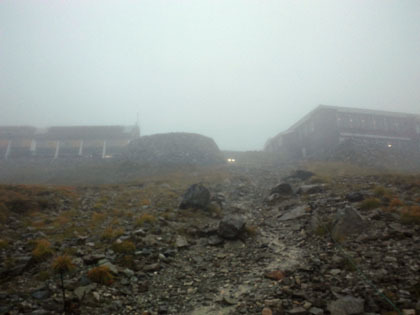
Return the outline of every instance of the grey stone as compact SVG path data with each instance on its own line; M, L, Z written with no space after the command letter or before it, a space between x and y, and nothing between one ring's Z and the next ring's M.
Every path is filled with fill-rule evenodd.
M306 207L304 206L299 206L289 211L283 215L278 219L281 221L285 221L299 218L307 215Z
M184 193L183 198L181 202L179 207L180 209L195 208L202 209L206 209L210 202L210 192L207 188L200 184L193 184L193 185L189 187L187 191Z
M298 189L297 193L302 194L312 194L324 192L326 185L322 184L313 184L311 185L303 185Z
M210 245L214 246L222 244L225 241L222 238L217 235L211 235L208 239L207 243Z
M177 248L183 248L188 246L189 244L186 238L182 236L178 235L176 238L175 245Z
M309 309L309 313L313 314L314 315L321 315L325 312L321 309L316 307L312 307Z
M347 296L339 298L335 301L331 302L328 306L328 310L330 311L331 315L345 315L360 314L364 312L364 300L360 298L356 298L351 296Z
M42 300L46 299L51 296L51 291L47 288L43 288L32 292L31 296L36 299L41 300Z
M270 195L274 194L285 195L291 195L293 192L292 187L287 183L281 183L271 189L270 194Z
M217 230L217 232L219 236L225 239L235 239L240 236L240 234L244 232L245 224L245 222L241 217L237 216L228 216L224 218L219 222L218 232Z
M289 314L298 315L303 315L307 314L307 310L305 308L301 307L296 307L286 312Z
M86 286L83 286L79 287L74 290L74 294L76 295L79 300L82 300L86 295L97 287L96 283L93 283Z
M335 223L332 230L332 235L334 239L339 240L344 239L353 234L362 232L366 225L364 220L357 210L350 207L346 207L339 211L336 217Z
M300 169L292 172L287 178L296 178L301 180L305 180L310 178L311 177L315 175L314 173L306 170L300 170Z
M128 268L126 268L122 271L126 277L130 278L134 276L134 271Z
M363 200L364 200L364 195L359 192L351 192L346 195L346 199L351 202L359 202Z
M112 273L117 274L118 274L118 270L117 266L113 265L111 262L107 261L103 261L103 263L98 264L101 266L105 266L109 268Z
M331 273L334 277L335 276L341 273L342 271L339 269L332 269L331 271L330 269L330 275Z

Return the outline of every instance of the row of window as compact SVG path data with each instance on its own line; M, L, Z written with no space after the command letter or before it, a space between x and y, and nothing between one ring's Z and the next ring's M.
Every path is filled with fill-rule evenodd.
M413 126L407 119L400 117L392 117L372 115L347 114L343 113L338 113L337 116L337 123L338 127L345 128L351 128L373 130L380 130L398 132L404 133L408 133ZM416 125L417 133L420 133L420 125Z

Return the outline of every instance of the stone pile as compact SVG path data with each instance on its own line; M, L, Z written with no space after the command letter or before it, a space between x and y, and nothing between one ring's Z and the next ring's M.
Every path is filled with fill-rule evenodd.
M132 141L128 146L126 152L126 157L131 161L155 165L214 165L224 163L224 159L217 145L213 139L198 134L188 133L168 133L166 134L159 134L148 136L144 136Z

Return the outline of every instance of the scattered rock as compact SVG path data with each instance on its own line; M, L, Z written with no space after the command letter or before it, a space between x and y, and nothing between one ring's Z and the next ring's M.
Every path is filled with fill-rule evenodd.
M331 302L328 306L328 310L330 311L331 315L343 315L362 314L364 311L364 300L360 298L356 298L351 296L347 296L339 298L335 301Z
M301 307L296 307L292 309L287 312L288 314L297 315L303 315L307 314L307 310L305 308Z
M299 194L309 194L307 195L313 194L320 193L324 192L326 185L324 184L313 184L309 185L304 185L300 186L297 192Z
M51 291L47 288L41 288L43 289L39 289L32 292L31 296L36 299L39 300L43 300L49 298L51 295Z
M312 307L309 309L309 313L315 315L321 315L325 312L321 309L316 307Z
M270 194L270 195L274 194L285 195L291 195L293 192L292 187L287 183L281 183L271 189Z
M261 315L273 315L273 313L271 309L267 307L265 307L262 311Z
M186 238L182 236L178 235L176 238L175 245L177 248L183 248L188 246L189 244Z
M335 223L332 230L332 235L334 239L338 240L342 240L353 234L362 232L366 226L365 222L359 212L353 208L349 207L345 207L345 208L338 211L336 218Z
M362 193L358 192L351 192L346 195L346 199L351 202L359 202L364 200L364 197Z
M295 170L285 179L292 179L294 178L302 180L306 180L310 178L315 175L314 173L306 170Z
M279 218L280 221L284 221L296 219L304 216L308 215L308 213L305 206L299 206L295 208L291 210L290 210L284 214Z
M285 278L285 274L281 271L280 270L276 270L266 273L265 276L266 278L278 281L283 280Z
M211 235L208 239L207 241L209 245L215 246L223 244L224 240L220 237L217 235Z
M92 283L92 284L86 286L82 286L75 289L74 292L80 302L80 300L84 299L85 296L97 287L96 283Z
M238 238L244 231L245 226L245 222L244 219L238 216L228 216L224 218L219 222L218 232L217 230L217 232L219 236L225 239L229 239L230 240Z
M195 208L202 209L206 209L210 202L210 192L207 188L200 184L192 184L194 185L190 186L183 196L183 198L179 207L180 209Z
M147 265L142 269L147 272L153 272L158 271L162 268L161 267L159 263L155 263L153 264Z
M105 259L101 261L98 264L98 265L108 267L111 272L116 275L117 275L119 271L118 272L118 267L107 260Z

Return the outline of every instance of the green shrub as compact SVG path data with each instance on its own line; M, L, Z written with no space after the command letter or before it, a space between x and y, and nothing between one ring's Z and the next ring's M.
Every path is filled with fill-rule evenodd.
M376 198L368 198L370 199L366 199L360 203L360 208L364 210L368 210L378 208L381 204L381 202Z

